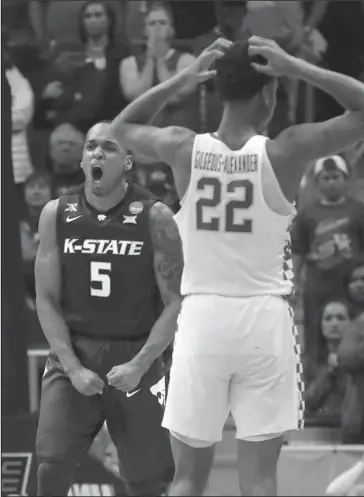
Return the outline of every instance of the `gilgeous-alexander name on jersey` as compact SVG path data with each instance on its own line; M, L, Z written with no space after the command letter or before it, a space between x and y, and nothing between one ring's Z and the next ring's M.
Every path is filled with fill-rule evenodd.
M268 294L277 295L289 295L292 291L292 264L290 258L290 238L289 229L296 209L282 195L282 204L287 203L287 215L276 214L267 204L264 197L262 171L267 167L273 180L277 183L266 150L266 138L258 135L253 137L239 150L232 150L215 135L203 134L196 136L192 155L190 184L184 197L181 202L181 209L175 217L182 239L185 263L182 281L182 291L184 295L199 293L243 297Z

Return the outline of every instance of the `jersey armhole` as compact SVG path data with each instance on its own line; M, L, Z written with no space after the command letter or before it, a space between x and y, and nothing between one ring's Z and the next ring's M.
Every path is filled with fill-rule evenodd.
M179 217L177 216L181 213L191 194L192 188L193 170L193 166L196 150L198 143L198 137L201 135L196 134L194 141L191 157L190 166L190 177L188 185L186 190L183 196L180 200L179 202L181 207L174 217Z
M268 208L278 216L288 217L296 214L295 202L290 202L285 196L282 190L268 155L266 146L269 138L265 137L262 137L263 141L262 152L261 186L261 192L264 202ZM264 186L265 184L264 177L270 186L270 191L274 200L279 205L276 209L269 204L271 199L267 199Z

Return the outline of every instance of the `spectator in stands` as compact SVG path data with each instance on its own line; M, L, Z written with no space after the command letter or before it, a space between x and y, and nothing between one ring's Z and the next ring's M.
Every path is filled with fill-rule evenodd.
M364 259L355 262L349 274L348 279L348 288L349 298L352 305L354 309L354 315L357 316L364 313Z
M348 382L345 399L344 398L342 417L343 439L343 443L364 443L364 309L353 322L345 334L338 350L337 361L340 369L348 375Z
M181 52L173 48L174 31L172 10L167 3L159 1L149 3L145 18L145 30L146 46L143 53L125 58L120 65L120 84L123 92L128 100L131 101L150 88L170 78L193 63L195 58L191 53ZM195 130L199 130L198 95L196 86L177 94L169 102L167 106L161 113L157 115L153 123L160 126L177 125L185 126Z
M350 314L349 305L343 300L334 300L329 301L323 306L320 324L321 332L324 339L325 348L317 365L306 362L306 379L307 387L305 400L306 402L306 416L307 424L318 426L324 426L339 427L341 423L342 404L345 397L347 379L338 368L338 360L337 356L340 343L348 328L350 321Z
M99 106L96 113L96 121L113 119L127 103L124 96L121 91L119 83L119 69L120 61L128 55L128 48L124 39L122 43L117 44L115 39L116 29L115 23L116 19L115 12L110 5L103 1L92 0L85 3L81 9L79 21L79 29L80 37L86 48L86 63L93 63L97 70L103 72L103 80L100 85L100 99Z
M3 54L4 54L4 63L5 73L11 90L12 102L12 157L14 180L18 188L20 213L24 207L24 194L23 187L26 180L31 174L33 170L29 150L27 133L29 124L31 123L33 115L33 107L34 95L30 84L13 62L8 48L5 43Z
M93 124L99 120L112 119L126 103L119 86L118 71L120 60L128 54L125 46L118 46L114 43L115 29L115 12L106 1L92 0L84 3L81 8L79 15L79 34L82 44L81 52L61 51L56 60L52 71L47 75L38 113L40 126L55 126L61 123L71 123L85 132Z
M346 162L339 156L334 156L321 159L315 164L314 173L317 187L320 195L320 199L309 204L298 214L293 223L292 232L292 250L296 257L297 277L299 282L304 269L306 275L301 282L304 312L304 341L305 355L309 356L310 361L318 359L322 351L322 346L319 330L317 326L318 313L324 302L337 295L346 296L346 286L345 281L352 262L364 253L364 205L347 195L347 188L349 172Z
M52 189L53 197L57 197L78 186L84 182L84 176L80 166L84 141L84 135L70 124L62 124L53 131L50 138L50 148L49 152L50 158L49 171L52 176Z
M46 174L38 172L34 172L26 181L24 187L24 191L26 208L24 217L20 224L20 235L26 296L26 300L29 306L33 311L35 308L35 294L34 265L35 259L39 244L38 229L38 224L40 215L43 208L51 199L51 189L50 180Z

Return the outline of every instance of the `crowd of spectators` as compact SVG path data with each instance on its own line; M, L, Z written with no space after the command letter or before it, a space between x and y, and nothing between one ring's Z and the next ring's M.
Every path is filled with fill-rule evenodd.
M187 67L204 48L220 35L236 40L253 34L273 38L291 54L364 80L364 2L294 0L290 1L174 1L80 0L3 0L2 39L4 66L12 97L12 154L14 178L17 187L27 309L35 315L33 266L38 245L37 226L41 210L46 203L82 183L83 177L80 165L85 134L91 125L101 120L111 119L131 101L150 88ZM344 441L364 442L364 141L339 156L323 158L315 164L309 164L297 199L298 213L292 227L292 247L295 258L297 279L295 304L298 316L303 313L302 343L306 368L308 423L341 427ZM330 97L289 79L282 79L279 86L276 112L267 134L272 137L291 124L332 117L343 111ZM154 121L157 126L182 125L200 132L215 131L223 110L215 96L212 81L174 96ZM131 179L148 188L177 212L179 203L170 169L164 164L155 164L153 170L140 162L131 171ZM43 341L39 329L29 341Z

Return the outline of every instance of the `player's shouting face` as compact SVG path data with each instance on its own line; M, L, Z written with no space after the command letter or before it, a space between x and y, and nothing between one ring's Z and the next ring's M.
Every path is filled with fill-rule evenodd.
M84 147L82 161L81 165L86 177L86 185L91 185L92 191L96 196L105 196L119 186L127 170L131 169L131 158L115 139L112 129L109 123L98 123L90 129L87 135Z

